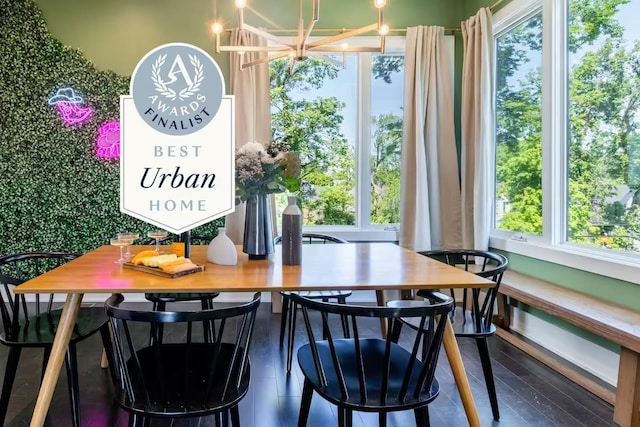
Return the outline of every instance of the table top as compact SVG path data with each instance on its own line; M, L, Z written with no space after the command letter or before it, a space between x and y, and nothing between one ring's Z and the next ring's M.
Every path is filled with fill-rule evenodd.
M391 243L352 243L348 244L319 244L303 245L302 266L282 266L281 245L276 245L276 252L267 260L250 260L238 245L238 264L234 266L224 266L211 263L206 260L207 246L191 246L191 260L199 265L205 265L204 271L175 278L168 278L125 268L113 261L119 257L119 248L112 246L102 246L66 264L37 277L15 288L15 293L107 293L239 291L266 291L335 290L339 289L360 290L431 289L465 287L492 287L494 283L486 279L431 259ZM153 246L131 246L131 252L134 254Z

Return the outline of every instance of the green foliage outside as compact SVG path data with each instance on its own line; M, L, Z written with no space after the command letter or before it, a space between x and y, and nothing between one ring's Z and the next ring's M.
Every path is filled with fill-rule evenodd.
M32 250L62 250L82 253L109 243L109 238L124 230L138 231L142 234L155 227L119 212L119 164L117 160L99 160L95 154L97 130L106 120L119 120L119 96L129 92L129 78L96 69L79 51L63 45L49 34L41 12L32 0L0 0L0 121L0 230L3 236L0 255ZM65 126L56 110L46 102L58 88L72 86L96 112L85 125ZM214 235L222 219L194 229L194 235Z
M569 72L568 81L569 90L568 193L569 208L567 213L568 241L636 251L640 237L640 179L640 137L637 116L640 112L640 43L626 44L624 30L615 17L620 6L630 0L570 0L569 5L569 49L571 57L576 59ZM540 57L542 36L541 14L537 14L499 38L497 56L497 196L508 203L498 228L534 234L542 234L541 83L541 67L526 65L535 58ZM619 200L621 188L628 188L632 202L628 208Z
M324 82L338 77L338 66L319 58L312 57L304 61L298 62L292 72L287 59L270 62L270 78L273 139L284 142L288 149L298 152L302 165L302 187L299 195L305 225L356 225L355 201L356 175L356 161L354 148L341 132L345 104L333 96L295 97L294 93L311 94L322 89ZM399 222L400 176L400 152L402 136L402 118L392 113L373 118L370 185L371 191L371 223L387 224ZM390 83L390 74L402 67L402 56L377 56L374 66L374 77Z

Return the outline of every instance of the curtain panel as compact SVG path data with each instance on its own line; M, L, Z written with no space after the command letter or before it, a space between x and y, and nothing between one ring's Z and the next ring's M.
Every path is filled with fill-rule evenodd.
M461 114L461 155L462 229L462 242L464 248L484 250L488 248L489 234L492 223L491 217L493 196L492 191L492 161L494 150L493 142L495 109L493 99L494 90L493 75L493 45L492 16L489 8L481 8L476 15L461 23L463 42L463 60Z
M265 144L269 142L271 137L271 123L269 81L269 63L260 64L241 71L240 65L241 61L250 62L267 54L263 52L245 52L243 60L237 52L231 52L231 62L230 66L231 76L231 92L235 97L235 128L236 150L249 142L257 141ZM245 204L237 205L235 212L226 216L225 221L226 233L235 244L242 244L243 240L245 209ZM233 29L230 38L230 44L235 46L250 45L259 45L266 46L266 41L244 30ZM274 206L272 199L272 210Z
M400 245L416 251L443 248L456 248L461 246L461 213L459 177L453 113L453 94L448 52L445 46L444 28L435 26L420 26L407 28L405 60L404 108L401 178L401 220Z

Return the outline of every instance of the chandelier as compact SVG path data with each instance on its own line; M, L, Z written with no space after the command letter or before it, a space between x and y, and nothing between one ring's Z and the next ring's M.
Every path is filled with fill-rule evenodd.
M220 44L220 35L223 30L222 25L217 21L211 26L215 36L216 52L226 51L239 53L241 57L240 66L242 70L255 65L286 57L291 58L291 68L298 61L304 60L315 53L340 53L345 54L349 52L375 52L384 53L385 45L385 37L389 31L389 27L383 21L384 7L387 0L373 0L374 5L378 12L378 22L356 29L344 30L338 34L318 40L309 41L314 27L319 19L319 10L320 0L312 0L312 16L305 28L303 13L303 0L299 0L299 13L298 26L295 36L291 39L275 35L266 30L255 27L244 22L244 10L247 5L247 0L233 0L238 11L238 29L247 31L271 42L269 46L224 46ZM336 44L351 37L367 33L377 31L380 37L380 45L374 47L350 46L346 43ZM242 62L244 52L268 52L271 54L249 62Z

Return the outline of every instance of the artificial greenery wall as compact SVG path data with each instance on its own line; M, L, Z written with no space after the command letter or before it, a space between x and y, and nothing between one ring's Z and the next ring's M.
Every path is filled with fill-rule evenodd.
M154 227L119 212L119 160L101 160L94 153L99 126L109 120L119 120L119 95L129 93L129 79L108 71L98 71L79 51L63 45L49 34L41 12L32 0L0 0L0 234L0 255L31 250L63 250L83 253L104 244L119 231L130 230L144 234ZM66 126L55 108L48 104L49 97L62 87L73 87L95 111L89 121L82 125ZM196 234L214 235L221 219L195 229Z

